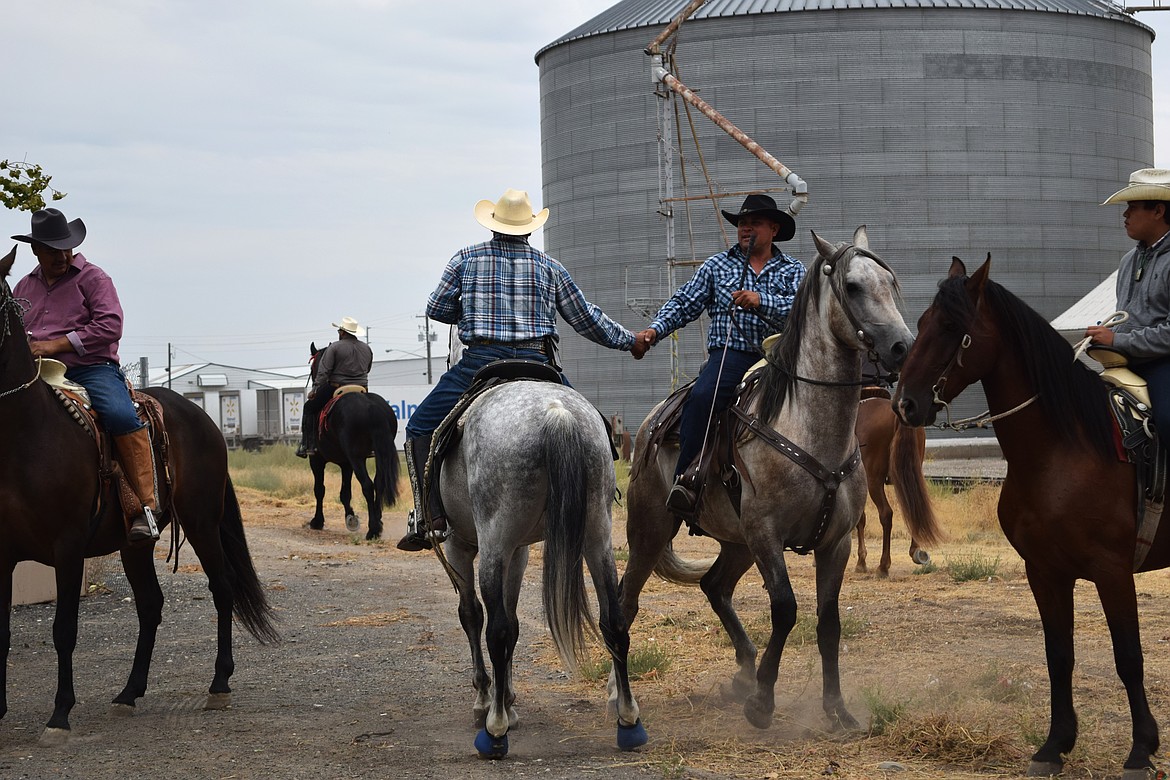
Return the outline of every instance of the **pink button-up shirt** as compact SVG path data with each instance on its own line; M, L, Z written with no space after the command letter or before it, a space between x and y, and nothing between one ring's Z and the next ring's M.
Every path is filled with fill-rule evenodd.
M99 364L108 361L119 364L118 347L123 327L123 313L113 281L101 268L86 261L83 255L76 253L66 274L51 285L46 284L40 265L19 281L13 290L14 297L28 300L30 305L24 316L26 328L34 341L52 340L65 335L76 351L53 355L70 367Z

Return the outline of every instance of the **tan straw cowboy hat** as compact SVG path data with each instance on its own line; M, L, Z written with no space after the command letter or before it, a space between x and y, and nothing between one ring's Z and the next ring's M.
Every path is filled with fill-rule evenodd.
M1130 176L1128 185L1109 197L1102 205L1144 200L1170 201L1170 170L1155 168L1145 168L1133 172Z
M332 323L333 327L360 338L364 335L365 329L359 325L355 319L347 316L342 318L341 323Z
M496 203L484 199L477 203L474 209L475 218L482 225L490 230L508 235L529 235L548 221L549 209L545 207L540 213L534 213L527 192L508 188Z

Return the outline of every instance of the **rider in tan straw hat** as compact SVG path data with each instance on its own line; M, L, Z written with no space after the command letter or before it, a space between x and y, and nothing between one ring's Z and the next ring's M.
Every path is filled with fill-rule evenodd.
M1117 309L1129 315L1125 321L1112 326L1100 325L1090 326L1085 333L1094 344L1108 347L1127 356L1129 367L1146 380L1153 407L1153 416L1162 447L1170 444L1170 169L1146 168L1132 172L1127 186L1112 195L1101 205L1124 204L1123 220L1127 235L1138 243L1121 259L1116 284Z
M316 453L319 431L319 415L336 388L345 385L358 385L368 388L368 375L372 365L372 349L359 339L366 333L354 318L347 316L332 324L338 331L339 339L315 355L316 373L313 386L304 404L302 415L301 442L295 454L299 457L307 457Z

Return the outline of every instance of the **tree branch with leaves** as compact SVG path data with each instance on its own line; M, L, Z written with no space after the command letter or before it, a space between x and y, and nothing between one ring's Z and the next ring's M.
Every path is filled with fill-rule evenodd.
M33 212L43 209L46 205L44 193L49 190L51 201L59 201L67 194L59 191L51 186L52 177L45 174L41 166L23 161L13 161L0 159L0 204L9 209Z

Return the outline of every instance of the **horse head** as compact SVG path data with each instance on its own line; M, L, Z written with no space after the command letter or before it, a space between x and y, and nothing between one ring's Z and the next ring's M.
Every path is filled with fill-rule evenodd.
M899 285L891 268L877 255L870 250L866 228L863 224L855 231L852 242L830 243L813 232L813 239L818 251L818 257L813 265L814 284L827 284L834 294L819 297L821 311L837 341L850 349L868 352L873 360L892 373L902 365L914 339L898 309Z
M319 356L322 351L315 346L315 342L310 342L310 357L308 362L310 367L310 380L315 380L317 372L317 361Z
M938 412L964 389L986 374L991 357L987 345L999 340L988 330L994 326L988 319L979 317L989 276L991 258L989 254L984 264L969 278L963 261L954 256L947 278L940 282L938 294L918 320L918 337L903 366L893 403L900 418L909 425L919 426L932 424Z
M13 245L12 249L2 258L0 258L0 279L6 280L10 273L16 257L17 245Z

